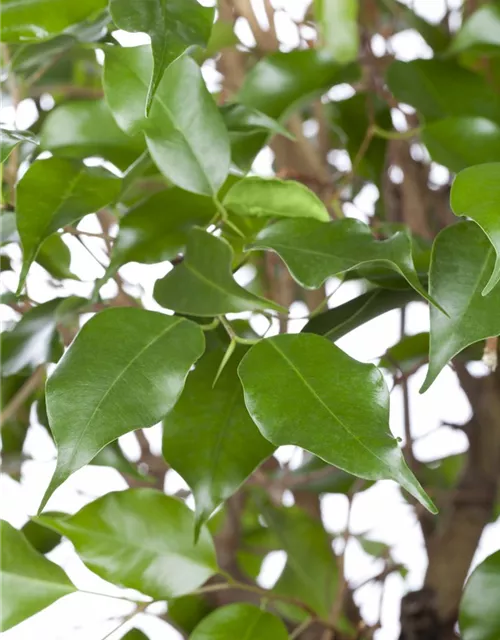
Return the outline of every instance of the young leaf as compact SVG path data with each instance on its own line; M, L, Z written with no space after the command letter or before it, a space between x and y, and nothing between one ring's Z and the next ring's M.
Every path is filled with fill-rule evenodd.
M0 587L1 601L0 628L5 631L42 610L63 596L76 591L74 586L61 568L41 555L31 546L22 533L6 522L0 519L1 558L0 569Z
M214 9L200 5L196 0L143 0L139 3L135 0L110 0L110 6L111 15L117 27L130 32L146 32L151 38L151 42L153 58L153 74L145 77L150 78L146 106L146 114L148 114L156 91L165 71L171 63L184 53L188 47L195 45L206 47L210 36L214 15Z
M196 589L217 571L217 567L213 542L207 530L202 528L196 546L193 540L194 517L192 511L182 502L153 489L141 488L109 493L85 506L75 515L63 518L41 516L34 519L39 523L59 532L71 541L84 564L102 578L116 584L135 589L157 600L165 600L183 595Z
M332 55L333 59L339 63L344 64L354 61L357 57L359 45L359 39L357 19L358 19L359 4L358 0L315 0L315 6L316 18L319 24L322 44Z
M203 523L223 501L230 497L257 466L274 451L274 447L262 437L248 413L244 403L243 393L237 374L237 366L246 349L239 346L223 370L215 385L213 383L223 356L223 351L217 350L205 355L189 378L178 402L163 421L163 454L168 463L181 475L191 488L195 499L197 528Z
M462 640L497 640L500 636L500 617L498 613L498 604L500 600L500 550L488 557L475 569L466 583L460 606L459 623Z
M446 228L438 234L434 243L430 273L430 292L448 311L449 317L430 307L430 360L427 376L421 389L421 393L428 389L445 365L464 348L480 340L500 334L500 285L496 285L486 296L482 294L492 272L495 260L494 250L487 237L476 223L467 221Z
M433 513L436 509L407 466L396 441L389 432L389 394L381 372L375 366L360 363L351 358L324 338L309 334L289 334L263 340L255 345L243 359L239 368L239 375L243 385L247 409L264 436L277 446L288 444L300 446L343 470L369 480L394 479Z
M94 212L111 202L118 196L120 188L120 179L101 167L88 167L79 161L53 157L45 160L39 160L32 164L17 186L17 226L23 248L23 263L18 290L18 294L23 287L29 269L43 241L60 228L71 223L87 214Z
M420 283L413 263L411 239L407 231L398 232L387 240L378 241L372 235L368 226L356 219L343 219L325 224L312 220L283 220L262 230L250 248L255 249L270 249L276 252L286 263L292 275L298 283L307 288L319 288L328 277L356 268L367 263L380 263L401 275L424 298L434 303Z
M185 257L182 263L161 279L157 281L154 290L154 296L158 303L181 314L212 317L233 312L256 310L267 308L282 311L281 307L272 302L251 293L238 285L231 274L232 252L230 245L224 240L210 234L199 228L194 228L189 232Z
M29 143L33 145L38 145L39 143L36 137L30 131L16 131L0 128L0 164L3 164L17 145L23 143Z
M497 285L500 279L500 163L490 163L467 168L459 174L453 183L450 196L450 202L452 209L457 216L467 216L477 222L491 241L496 253L496 257L494 269L482 293L486 296Z
M212 612L199 623L190 636L190 640L233 640L237 638L243 638L247 640L287 640L289 636L283 621L274 615L254 605L243 603L234 603L220 608Z
M248 177L239 181L229 190L224 199L224 205L233 212L239 215L246 216L267 217L310 218L322 221L328 221L330 217L322 201L309 189L299 182L276 179L265 179L257 177Z
M204 339L202 329L190 321L136 308L113 308L97 314L83 327L48 381L46 394L47 410L51 429L58 448L58 456L56 469L40 506L41 511L55 489L73 473L91 461L103 447L124 434L135 429L151 426L160 421L178 399L191 366L204 352Z

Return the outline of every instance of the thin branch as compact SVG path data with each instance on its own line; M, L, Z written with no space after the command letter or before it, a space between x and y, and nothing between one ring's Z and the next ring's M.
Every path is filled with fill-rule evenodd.
M36 391L43 382L45 374L45 366L40 366L35 370L31 376L17 392L10 401L0 415L0 428L13 416L34 391Z

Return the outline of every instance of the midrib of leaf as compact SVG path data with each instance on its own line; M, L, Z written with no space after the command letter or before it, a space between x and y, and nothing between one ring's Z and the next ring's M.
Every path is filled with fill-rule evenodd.
M323 335L326 337L337 331L344 326L349 323L360 315L373 301L379 295L379 291L375 290L372 296L366 300L364 304L354 313L350 317L334 327L330 329Z
M361 439L348 428L336 415L317 393L314 388L310 385L291 360L286 355L282 350L278 348L272 340L269 340L269 344L280 354L285 361L296 374L313 396L340 425L346 432L354 440L364 449L381 463L383 467L389 470L389 476L393 476L392 470L387 466L386 462L364 444Z
M256 628L260 622L261 619L264 612L262 609L259 609L259 614L252 623L248 626L245 634L242 638L242 640L251 640L253 632Z

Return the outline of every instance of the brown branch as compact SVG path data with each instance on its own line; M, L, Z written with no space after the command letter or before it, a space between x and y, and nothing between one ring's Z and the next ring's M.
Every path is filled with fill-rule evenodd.
M40 387L44 380L45 374L45 366L39 366L30 377L17 392L0 414L0 428L19 410L27 399Z

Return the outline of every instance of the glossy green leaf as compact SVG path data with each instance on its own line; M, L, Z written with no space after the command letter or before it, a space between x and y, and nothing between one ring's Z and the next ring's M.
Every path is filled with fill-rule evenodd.
M288 640L287 630L282 620L272 614L254 605L243 603L234 603L217 609L202 620L190 636L190 640L233 640L238 637L247 640Z
M214 317L215 316L233 312L267 309L282 310L279 306L272 302L251 293L238 285L233 278L231 271L232 259L232 251L230 245L224 240L195 227L189 233L184 260L162 279L156 282L154 296L158 303L164 307L186 315Z
M237 373L237 367L246 349L238 346L214 386L215 377L224 354L223 350L216 350L203 357L190 377L178 402L163 421L163 455L169 465L178 472L191 487L195 499L197 527L204 522L222 502L231 496L260 463L275 450L270 443L262 437L248 413L244 403L243 393Z
M487 296L498 283L500 279L500 162L496 163L484 164L465 169L457 176L452 186L450 201L452 209L457 216L466 216L478 223L490 240L496 252L496 259L494 269L482 293Z
M165 176L179 187L202 195L215 196L228 175L230 163L230 145L228 133L216 104L207 89L199 67L189 56L184 55L168 67L158 88L151 108L146 135L148 149L154 161Z
M498 47L500 47L500 7L492 2L481 7L469 17L455 35L449 51L455 53L461 52L470 49L475 49L483 53L498 53Z
M42 266L52 276L57 279L79 279L70 271L71 259L71 251L59 234L51 234L41 245L36 257L36 262Z
M17 204L16 209L17 227L23 247L23 264L19 285L19 292L22 288L29 269L43 241L60 228L71 223L87 214L97 211L118 197L121 181L108 171L100 167L89 167L75 160L52 157L32 164L17 186Z
M1 37L4 42L19 42L29 40L41 40L62 32L72 25L95 15L106 8L107 0L80 0L76 2L69 2L65 0L2 0L2 14Z
M331 54L334 60L341 64L345 64L356 60L358 53L359 45L358 20L359 4L358 0L337 0L333 2L328 0L315 0L315 15L320 28L321 43Z
M197 545L193 539L194 516L190 509L183 503L156 490L142 488L110 493L83 507L77 514L64 518L37 517L36 521L57 531L68 538L74 545L78 555L87 567L106 580L141 592L158 600L165 600L183 595L196 589L217 571L213 542L207 530L202 527Z
M149 427L160 421L178 399L191 366L204 352L204 339L202 329L190 321L136 308L111 308L94 316L81 330L47 383L46 400L50 425L58 450L57 466L40 508L44 506L54 490L73 473L91 461L103 447L128 432L143 427Z
M422 134L422 138L433 160L447 167L456 173L472 165L499 161L500 156L500 125L490 120L480 117L472 117L447 118L433 122L425 127Z
M500 121L500 98L491 86L478 74L463 68L454 62L435 59L427 60L420 59L408 62L396 61L389 67L387 77L388 85L397 99L416 108L428 122L449 117L472 116Z
M295 220L281 221L260 231L251 249L269 249L275 251L286 263L293 277L303 286L309 288L319 288L327 278L373 262L384 265L404 277L410 285L426 299L430 299L418 279L413 262L411 239L408 232L401 231L386 240L378 241L372 235L368 226L356 219L344 219L325 224L312 220Z
M155 93L168 66L186 51L188 47L195 45L203 47L207 45L211 32L214 15L214 8L201 6L196 0L143 0L139 3L135 0L110 0L110 7L111 15L117 27L130 32L146 32L151 38L151 42L153 58L153 72L150 80L145 110L149 112Z
M500 600L500 550L488 557L475 569L466 583L460 607L459 623L462 640L496 640L500 635L500 618L498 608L498 604Z
M0 163L4 163L10 155L16 146L22 143L28 143L33 145L37 145L39 144L37 139L31 132L25 131L8 130L0 127Z
M433 513L436 509L407 466L395 439L389 432L389 393L381 372L374 366L357 362L323 337L307 334L289 334L263 340L253 347L243 359L239 368L239 375L243 385L247 409L264 436L277 446L291 444L302 447L341 469L368 480L394 479Z
M0 569L1 601L0 628L5 631L42 610L63 596L76 591L74 586L61 568L38 553L28 542L22 533L6 522L0 519L1 557Z
M28 520L22 528L21 532L36 551L43 554L47 554L59 544L61 540L61 535L58 533L43 526L32 520ZM45 515L52 517L53 516L63 516L67 514L57 512L49 512Z
M322 221L328 221L330 217L322 201L309 189L300 182L276 179L267 179L256 177L247 177L237 183L229 190L224 199L224 205L233 212L239 215L255 217L291 217L310 218Z
M449 318L431 307L430 314L430 361L427 376L420 392L426 391L446 364L464 348L482 339L500 334L500 285L496 285L487 295L482 295L495 263L495 252L487 237L475 222L461 222L444 229L439 233L434 243L429 282L430 292L448 310Z

